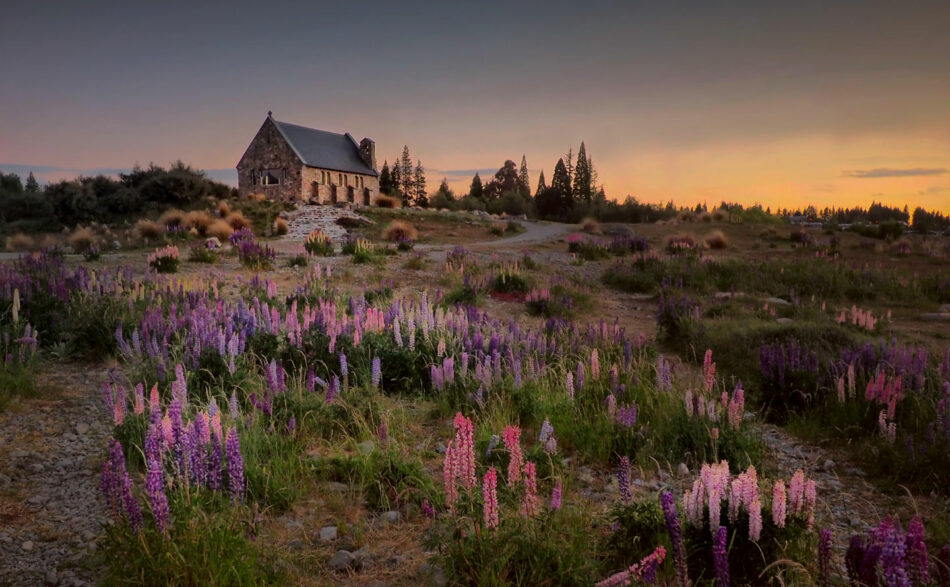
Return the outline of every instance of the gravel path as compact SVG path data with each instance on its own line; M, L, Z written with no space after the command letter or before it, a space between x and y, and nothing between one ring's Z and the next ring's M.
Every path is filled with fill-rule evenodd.
M0 585L86 585L95 583L97 573L87 565L88 555L95 551L108 515L99 493L100 466L105 454L109 425L102 407L100 390L108 375L105 369L67 364L52 364L49 371L39 375L37 383L42 397L21 399L10 404L0 415Z

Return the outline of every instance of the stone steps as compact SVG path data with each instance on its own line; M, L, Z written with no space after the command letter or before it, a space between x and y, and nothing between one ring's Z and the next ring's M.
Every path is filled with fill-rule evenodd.
M360 220L370 223L372 222L349 209L330 205L303 205L289 215L288 219L288 233L281 239L287 241L303 242L312 231L319 228L335 242L343 241L347 233L347 229L338 225L337 220L344 217Z

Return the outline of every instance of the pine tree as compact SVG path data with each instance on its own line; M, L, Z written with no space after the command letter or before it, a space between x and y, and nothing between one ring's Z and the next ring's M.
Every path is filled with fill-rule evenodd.
M393 186L393 179L388 165L388 161L384 159L384 164L380 173L379 182L379 192L389 196Z
M571 148L565 156L566 161L564 161L565 165L565 168L569 182L572 181L574 170L573 153Z
M558 194L568 202L573 203L573 199L571 196L571 183L567 172L566 165L563 159L559 159L558 163L556 164L552 181L551 188L557 191Z
M543 169L539 172L539 179L537 189L535 193L535 197L536 197L547 189L548 186L546 184Z
M592 157L588 155L588 167L590 175L590 179L591 191L594 192L597 190L599 182L599 175L592 163Z
M414 192L414 178L413 173L414 171L408 146L404 146L402 154L399 161L401 185L400 186L404 199L404 203L408 203Z
M420 160L417 160L417 163L413 172L413 201L415 205L424 208L428 206L428 199L426 189L426 181L423 167Z
M35 193L39 192L39 185L32 171L29 174L25 184L25 193Z
M391 185L389 195L395 196L400 194L402 187L402 183L399 159L396 158L391 169Z
M519 181L519 189L522 195L526 198L530 197L530 180L529 178L525 155L523 154L518 177Z
M474 199L483 200L483 186L482 182L478 173L476 172L473 178L470 189L469 196Z
M592 198L591 181L591 176L589 166L589 161L587 157L585 144L582 141L577 157L577 163L574 169L572 191L572 195L576 201L590 202Z

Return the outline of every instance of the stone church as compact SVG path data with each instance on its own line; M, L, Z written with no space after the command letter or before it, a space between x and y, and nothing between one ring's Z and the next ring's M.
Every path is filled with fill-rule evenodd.
M365 137L358 144L349 133L339 134L305 127L275 120L269 111L267 117L237 165L239 193L243 196L260 193L273 200L296 201L324 204L349 203L356 205L370 205L378 194L379 186L375 155L375 142Z

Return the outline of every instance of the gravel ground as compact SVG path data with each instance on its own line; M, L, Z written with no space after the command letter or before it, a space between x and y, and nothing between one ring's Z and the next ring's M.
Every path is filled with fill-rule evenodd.
M41 374L39 380L40 398L24 398L12 403L0 416L0 585L95 585L98 574L88 561L96 550L103 526L109 517L99 493L99 471L105 453L109 423L102 407L100 390L108 371L73 365L56 365L56 371Z

